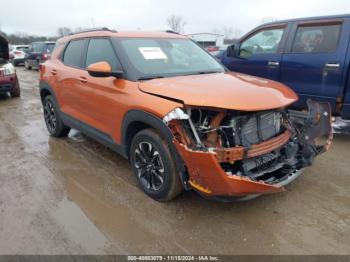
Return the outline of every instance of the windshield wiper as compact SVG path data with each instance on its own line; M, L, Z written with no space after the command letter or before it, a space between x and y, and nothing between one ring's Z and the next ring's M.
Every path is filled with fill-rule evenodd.
M194 75L207 74L222 73L221 71L201 71L197 72L189 74L187 75Z
M150 80L160 78L164 78L164 76L146 76L144 77L140 77L136 80Z
M193 75L208 74L221 73L223 72L219 71L215 70L217 71L200 71L188 74L183 74L186 75ZM144 77L140 77L136 80L150 80L160 78L165 78L165 76L142 76Z

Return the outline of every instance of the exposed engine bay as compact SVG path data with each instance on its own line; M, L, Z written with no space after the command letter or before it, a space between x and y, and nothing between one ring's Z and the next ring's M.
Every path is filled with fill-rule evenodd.
M216 158L224 172L230 176L240 176L255 181L263 182L269 184L275 184L287 179L290 174L312 164L314 157L328 149L332 139L330 106L326 103L319 103L308 100L309 112L302 112L282 109L257 112L244 112L229 110L216 110L201 108L190 108L185 111L179 112L165 118L177 141L193 151L211 152L215 154ZM320 141L320 137L325 140Z

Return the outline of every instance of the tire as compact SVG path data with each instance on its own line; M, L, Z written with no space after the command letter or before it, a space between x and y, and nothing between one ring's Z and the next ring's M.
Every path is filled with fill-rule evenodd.
M52 137L63 137L67 136L70 130L70 128L64 125L64 124L60 116L57 104L55 103L55 99L50 95L49 95L45 97L43 104L44 118L48 131Z
M184 190L181 182L180 177L170 152L169 147L164 139L153 129L144 129L135 135L132 141L130 151L130 159L133 170L141 188L148 196L158 201L168 201L173 199Z
M31 65L30 67L27 61L24 61L24 65L26 70L31 70Z
M14 98L20 97L20 86L17 78L16 81L16 82L14 86L10 92L11 97Z

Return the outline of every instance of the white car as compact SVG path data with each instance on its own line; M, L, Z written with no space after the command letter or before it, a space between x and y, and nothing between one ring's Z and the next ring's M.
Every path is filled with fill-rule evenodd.
M25 56L29 49L29 45L13 45L11 46L10 47L9 53L10 55L10 60L14 66L16 66L21 63L24 63L24 60Z

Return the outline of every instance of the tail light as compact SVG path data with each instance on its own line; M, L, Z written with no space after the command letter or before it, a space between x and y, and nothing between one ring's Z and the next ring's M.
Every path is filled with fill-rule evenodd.
M49 59L50 58L50 54L46 53L43 53L42 56L42 60L44 60L44 61Z
M217 46L209 46L206 48L208 52L212 52L220 50L219 49L219 47Z
M19 55L23 53L20 51L15 51L13 52L15 55Z

